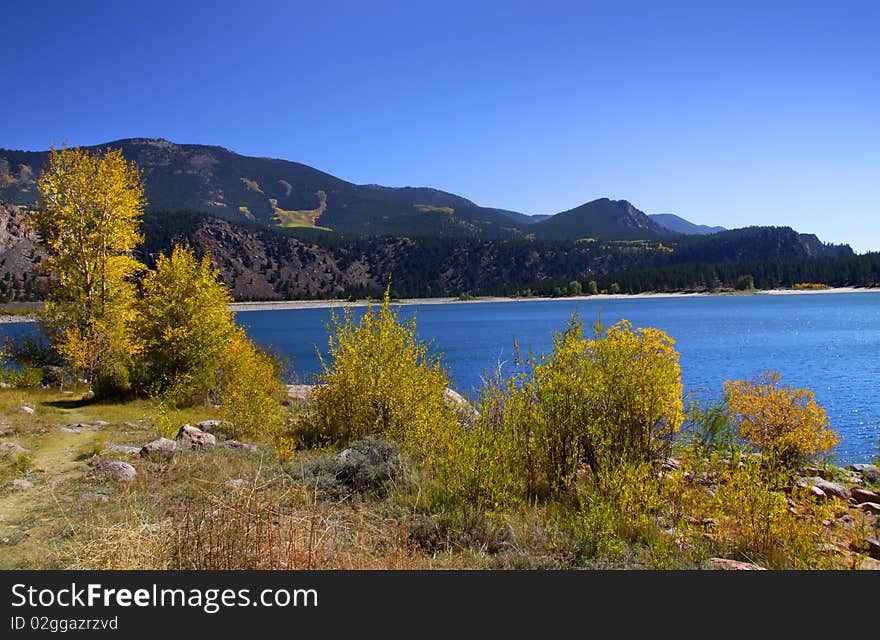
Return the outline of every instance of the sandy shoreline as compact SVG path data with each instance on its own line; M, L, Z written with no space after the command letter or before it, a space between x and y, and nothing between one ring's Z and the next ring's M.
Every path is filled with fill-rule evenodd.
M751 293L741 292L715 293L652 293L630 294L600 294L589 296L576 296L555 298L547 297L514 298L510 297L481 297L470 300L460 300L455 297L431 298L410 298L395 300L393 304L406 305L471 304L500 303L524 303L544 301L595 301L629 299L674 298L755 295L807 295L861 293L880 293L880 288L864 288L843 287L815 290L805 290L783 289L756 291ZM256 311L364 307L370 304L376 305L378 301L369 302L361 300L353 302L342 300L325 299L320 300L234 302L228 306L234 311ZM33 315L3 315L0 311L0 323L35 322L38 318Z
M799 295L822 294L867 293L880 293L880 288L865 288L842 287L816 290L803 290L785 289L756 291L752 293L741 292L721 293L652 293L630 294L599 294L590 296L513 298L509 297L481 297L470 300L460 300L455 297L433 298L410 298L395 300L393 304L406 305L469 304L500 303L525 303L543 301L595 301L625 299L675 298L753 295ZM305 300L301 301L268 301L231 303L230 308L235 311L251 311L324 308L363 307L379 302L332 300Z

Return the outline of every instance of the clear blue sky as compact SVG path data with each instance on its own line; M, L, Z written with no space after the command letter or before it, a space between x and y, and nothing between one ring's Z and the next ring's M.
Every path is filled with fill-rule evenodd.
M554 213L602 196L627 199L648 213L674 212L695 222L733 227L751 224L787 224L828 241L851 243L857 250L880 250L880 2L741 0L607 2L334 2L186 2L28 2L4 2L0 9L5 89L0 105L0 148L46 149L54 142L89 145L125 137L163 137L176 142L218 144L240 153L297 160L357 183L433 186L471 198L480 204L533 213Z

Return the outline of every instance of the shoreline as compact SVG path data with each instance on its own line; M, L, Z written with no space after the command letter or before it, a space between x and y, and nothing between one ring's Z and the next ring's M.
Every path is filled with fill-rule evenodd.
M469 300L461 300L457 297L407 298L393 300L392 304L404 306L417 305L509 303L518 303L560 301L594 301L632 299L644 299L741 296L756 295L798 295L821 294L880 293L880 288L838 287L834 288L811 290L781 289L740 292L707 293L701 292L666 292L631 294L604 294L558 297L538 297L518 298L498 296L479 297ZM379 304L379 300L368 301L364 300L353 301L326 299L314 300L234 302L228 306L234 311L258 311L326 308L363 307Z
M575 301L579 302L611 300L746 296L755 295L817 295L863 293L880 293L880 288L837 287L824 289L784 289L758 290L751 292L652 292L636 294L604 294L558 297L529 297L519 298L499 296L478 297L468 300L462 300L456 297L408 298L393 300L393 304L402 306L425 305L506 303L518 303L560 301ZM230 303L229 308L233 311L258 311L362 307L379 304L379 300L368 301L364 300L351 301L335 299L322 299L318 300L286 300L239 302ZM29 323L37 321L37 316L30 314L6 315L0 311L0 323Z

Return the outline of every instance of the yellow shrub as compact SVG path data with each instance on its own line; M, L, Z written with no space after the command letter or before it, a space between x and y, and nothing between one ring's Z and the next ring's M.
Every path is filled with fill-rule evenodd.
M443 400L449 377L438 359L428 353L429 345L418 340L415 334L415 322L398 322L398 309L391 308L389 291L385 291L384 303L378 308L369 307L358 322L349 310L342 319L334 316L329 343L329 361L322 361L323 371L318 377L319 384L312 392L310 409L298 425L298 434L301 440L315 439L320 442L348 441L375 434L399 442L409 455L423 455L427 447L447 447L458 426L453 413Z
M829 426L829 422L824 409L815 402L814 395L811 390L780 386L781 374L774 372L765 372L761 377L751 380L725 381L725 395L733 422L738 427L742 437L756 446L769 456L787 466L794 466L806 457L827 451L839 442L839 437Z
M226 349L219 370L218 392L221 418L230 424L233 436L251 436L263 434L277 439L284 424L284 418L279 400L285 389L282 383L279 362L269 354L254 345L247 337L243 329L238 328Z

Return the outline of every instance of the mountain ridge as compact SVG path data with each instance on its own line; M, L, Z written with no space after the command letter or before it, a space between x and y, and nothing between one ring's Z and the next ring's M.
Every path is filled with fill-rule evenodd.
M482 206L462 196L430 187L391 187L375 184L356 184L302 163L278 158L245 156L219 145L179 144L163 138L130 137L84 148L93 149L120 148L125 157L136 162L143 170L148 211L186 210L203 212L236 222L253 222L269 227L307 228L356 235L397 235L510 239L529 236L562 242L591 237L601 240L653 240L671 232L624 200L597 199L557 214L529 216L514 211ZM22 206L33 206L37 200L35 181L50 152L0 149L0 199Z

